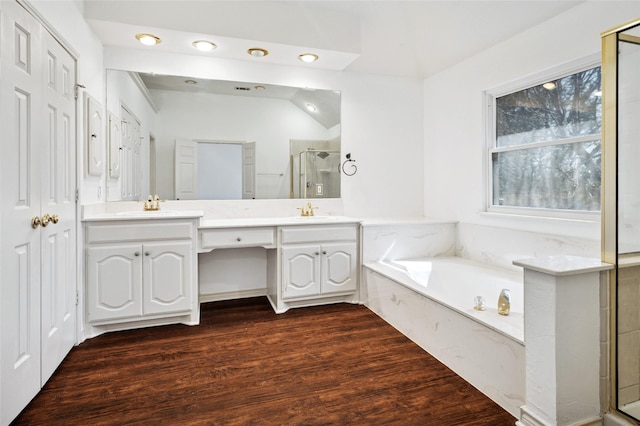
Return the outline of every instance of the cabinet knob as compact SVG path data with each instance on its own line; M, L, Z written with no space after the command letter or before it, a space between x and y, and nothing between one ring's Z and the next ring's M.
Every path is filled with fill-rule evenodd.
M41 226L43 227L45 227L50 223L51 219L51 218L48 213L47 215L46 212L41 218Z
M150 254L150 252L149 251L145 251L144 255L145 253L145 256L149 256Z
M139 256L140 254L140 252L136 252L135 251L134 256Z
M239 242L243 240L242 239L241 237L237 237L237 241Z
M59 222L59 218L58 214L55 214L51 215L51 221L53 224L57 224Z
M316 251L315 254L316 256L320 255L320 252Z
M328 253L326 251L322 251L322 254L325 255Z

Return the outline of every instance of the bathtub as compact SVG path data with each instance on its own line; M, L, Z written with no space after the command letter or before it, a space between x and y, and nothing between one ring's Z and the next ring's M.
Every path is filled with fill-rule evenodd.
M524 405L525 385L523 290L523 276L521 271L494 267L459 257L435 257L437 258L368 262L363 265L362 296L366 304L370 309L519 419L519 407ZM504 288L510 289L511 299L511 312L507 317L497 314L497 304L499 293ZM475 296L483 296L486 310L480 311L474 309Z
M366 267L383 275L412 290L519 342L524 343L523 292L523 272L494 267L459 257L442 257L425 259L395 260L367 263ZM509 289L511 306L509 317L497 314L497 300L502 289ZM482 296L485 303L485 311L474 310L474 300L475 296Z

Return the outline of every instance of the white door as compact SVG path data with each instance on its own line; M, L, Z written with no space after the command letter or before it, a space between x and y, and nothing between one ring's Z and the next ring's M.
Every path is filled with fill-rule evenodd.
M256 199L256 146L255 142L247 142L242 145L243 150L242 161L242 186L243 190L242 195L243 199Z
M197 178L198 174L197 165L197 142L186 140L175 140L175 164L174 168L175 174L175 198L180 200L197 199Z
M75 340L75 257L75 109L73 95L75 80L75 64L33 17L14 1L1 3L0 86L0 125L3 137L3 152L0 158L0 253L0 423L7 424L27 405L68 351ZM38 225L45 214L57 217L44 228Z
M75 190L76 186L75 163L76 156L75 151L75 61L47 31L42 31L45 59L45 80L44 99L46 108L43 128L45 132L40 148L43 158L40 178L41 184L41 245L41 294L42 371L41 384L45 383L70 350L76 340L76 245ZM47 215L51 218L47 224Z
M121 138L120 142L121 146L121 174L120 178L121 196L122 200L134 200L139 198L141 194L141 176L140 171L141 167L140 160L140 130L141 126L139 120L129 111L123 107L121 109Z
M41 139L40 110L38 106L42 104L42 58L34 53L41 50L41 28L33 18L14 2L1 2L0 86L0 126L3 136L0 175L2 201L0 205L0 255L1 285L0 289L1 335L0 372L1 424L8 424L37 393L40 388L41 339L40 330L40 228L31 228L31 218L40 218L40 174L38 145Z

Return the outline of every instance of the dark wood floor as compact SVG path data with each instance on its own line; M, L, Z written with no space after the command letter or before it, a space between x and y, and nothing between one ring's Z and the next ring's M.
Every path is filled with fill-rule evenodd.
M291 310L281 315L275 315L264 297L234 301L203 304L201 325L196 327L176 325L112 333L89 340L74 348L41 392L15 421L15 425L273 425L514 425L516 419L363 306L344 304Z

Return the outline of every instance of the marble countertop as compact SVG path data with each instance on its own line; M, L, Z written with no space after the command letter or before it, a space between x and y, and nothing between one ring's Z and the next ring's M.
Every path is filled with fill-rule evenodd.
M98 221L111 220L115 221L132 220L165 219L179 219L200 218L204 215L202 211L154 210L151 211L139 210L133 211L107 212L102 212L86 215L83 216L82 221Z
M262 226L280 226L303 225L320 225L343 224L348 224L359 223L359 219L341 216L312 216L308 217L296 216L290 217L264 217L260 218L210 219L205 219L201 220L199 229L212 228L250 227Z
M590 272L602 271L612 269L614 265L602 262L599 259L567 255L561 255L557 256L552 256L514 260L512 264L531 270L544 273L555 276L563 276L572 275Z

